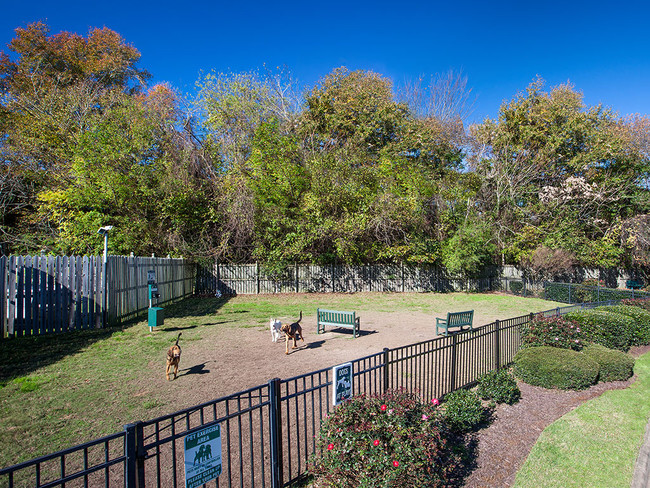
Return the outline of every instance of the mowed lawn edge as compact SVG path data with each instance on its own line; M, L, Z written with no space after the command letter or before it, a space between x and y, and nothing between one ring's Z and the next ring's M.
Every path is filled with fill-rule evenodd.
M431 327L434 331L435 316L443 316L446 311L473 309L485 312L502 319L553 308L559 304L538 299L496 294L451 293L447 294L427 293L360 293L354 294L245 295L219 300L215 298L191 298L165 308L165 325L151 335L145 321L137 321L118 328L84 331L37 337L18 338L0 341L0 466L4 467L121 431L124 425L137 420L145 420L176 411L172 398L165 397L160 389L146 381L152 363L159 364L161 355L174 341L179 330L183 331L183 345L187 346L196 341L211 341L218 327L232 330L257 328L260 334L268 334L268 320L270 316L294 316L300 310L313 314L318 307L351 310L382 312L415 312L431 314ZM182 389L191 382L178 382L170 385L169 390Z
M623 390L609 390L599 397L587 402L560 418L543 431L516 477L514 488L522 488L543 486L563 488L576 487L604 488L629 487L632 481L637 457L644 438L645 431L650 415L650 352L636 359L634 371L637 376L635 383Z

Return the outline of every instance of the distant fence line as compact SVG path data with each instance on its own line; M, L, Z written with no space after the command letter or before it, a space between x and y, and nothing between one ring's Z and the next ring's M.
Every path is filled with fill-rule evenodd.
M268 272L260 264L226 264L217 262L213 267L200 267L197 271L197 293L212 294L219 292L226 295L241 294L310 293L383 292L438 292L461 291L490 291L501 285L502 280L509 280L496 275L475 279L453 278L448 277L442 268L432 265L379 264L369 265L345 265L339 264L321 265L296 264L286 268L278 275Z
M266 487L280 488L293 485L304 478L310 456L319 455L316 442L321 423L333 408L331 402L333 383L330 367L286 379L274 378L264 384L148 421L126 425L121 432L12 466L0 469L0 486L19 486L116 486L131 488L150 486L184 486L184 439L188 435L220 423L222 435L222 471L215 486ZM533 318L532 314L494 322L468 331L382 351L353 361L353 394L374 394L402 387L427 401L474 384L482 375L511 363L521 344L522 327ZM615 302L579 304L540 312L544 316L558 315Z
M646 298L650 298L650 293L648 292L631 289L616 289L599 286L567 283L544 282L544 298L548 300L564 303L581 303L600 302L613 300Z
M102 257L96 256L73 257L61 256L2 256L0 262L0 338L27 336L103 327L107 324L115 325L144 313L149 306L148 297L147 272L154 269L161 298L160 304L169 303L194 293L194 286L196 279L196 265L181 259L138 257L109 256L105 271Z

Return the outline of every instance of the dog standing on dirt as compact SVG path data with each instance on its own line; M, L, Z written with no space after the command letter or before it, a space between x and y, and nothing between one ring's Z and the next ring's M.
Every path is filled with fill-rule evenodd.
M174 369L174 379L178 378L177 377L178 370L181 354L181 349L179 345L179 340L182 333L183 332L179 332L175 345L170 347L167 352L167 356L166 377L169 382L170 378L170 373L173 366Z
M297 339L301 339L304 343L304 338L300 324L300 322L302 319L302 311L300 311L300 318L295 322L291 324L285 324L281 326L281 331L285 333L286 341L285 354L289 354L289 342L292 338L293 342L292 350L293 349L297 348Z
M277 342L280 337L281 330L282 324L280 320L271 318L270 321L270 329L272 336L272 342Z

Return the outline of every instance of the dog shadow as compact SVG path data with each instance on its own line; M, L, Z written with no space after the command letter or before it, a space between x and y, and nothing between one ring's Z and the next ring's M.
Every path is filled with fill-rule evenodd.
M199 327L196 325L189 325L191 326L181 327L174 327L164 328L165 333L166 332L169 332L182 331L197 328L195 327Z
M185 369L179 371L179 376L192 375L196 374L199 375L210 373L210 370L205 368L206 363L195 365L189 368Z
M305 345L305 349L313 349L318 348L324 345L325 341L323 340L319 340L321 341L317 341L308 343Z

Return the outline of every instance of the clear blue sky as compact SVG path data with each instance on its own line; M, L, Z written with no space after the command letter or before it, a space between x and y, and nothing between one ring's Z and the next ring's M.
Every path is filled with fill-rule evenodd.
M372 70L399 82L425 75L462 70L478 99L469 121L482 121L486 116L495 117L502 101L510 99L539 75L551 86L570 81L584 94L587 105L602 103L623 115L634 113L650 114L650 3L646 1L494 1L470 0L463 2L329 1L325 2L221 1L75 1L36 1L4 2L0 19L0 45L4 51L16 28L37 20L47 21L53 34L64 30L86 35L90 27L108 27L119 33L142 53L140 66L154 74L154 82L166 81L185 92L192 92L200 70L242 71L283 64L308 88L336 67Z

